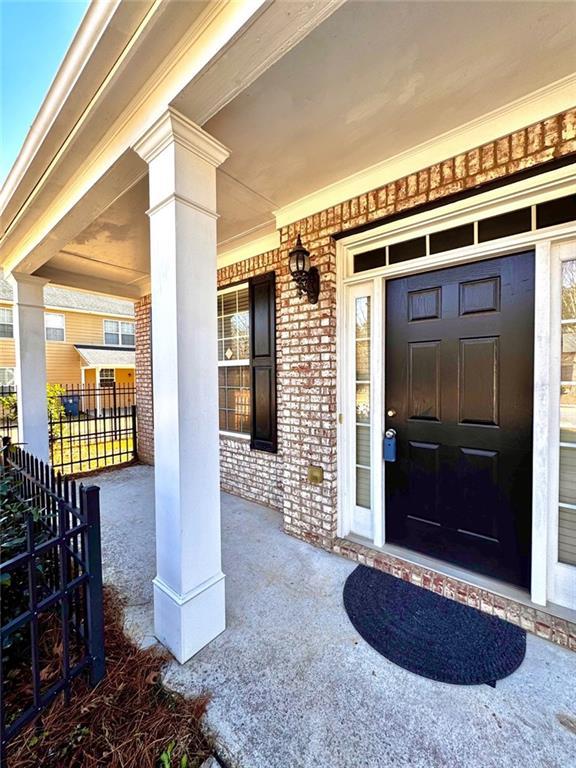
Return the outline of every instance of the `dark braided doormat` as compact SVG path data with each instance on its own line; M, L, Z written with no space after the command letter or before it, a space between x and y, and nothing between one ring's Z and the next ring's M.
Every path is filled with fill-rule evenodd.
M496 617L482 613L474 608L462 605L430 591L361 564L350 574L344 587L344 606L352 623L361 636L376 650L392 662L414 673L441 682L464 685L486 684L495 686L496 681L509 675L517 669L524 659L526 647L526 634L524 630Z

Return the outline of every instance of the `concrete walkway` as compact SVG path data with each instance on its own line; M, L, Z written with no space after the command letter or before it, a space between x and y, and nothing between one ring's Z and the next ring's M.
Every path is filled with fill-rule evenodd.
M223 494L223 567L227 577L228 630L184 666L172 662L166 672L167 684L190 695L208 689L213 695L207 720L216 733L224 755L231 765L247 768L405 768L574 768L576 764L576 654L529 635L526 660L517 672L493 688L486 686L452 686L423 679L395 666L369 647L355 632L342 607L342 587L354 564L282 534L280 517L271 510ZM105 579L119 588L129 600L128 627L143 642L152 642L152 588L154 569L153 472L145 466L103 474L94 481L102 487L103 547Z

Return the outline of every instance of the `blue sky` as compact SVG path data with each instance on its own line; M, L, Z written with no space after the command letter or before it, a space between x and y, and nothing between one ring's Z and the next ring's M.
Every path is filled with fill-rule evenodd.
M69 45L89 4L87 0L0 0L0 184L4 180L13 164Z

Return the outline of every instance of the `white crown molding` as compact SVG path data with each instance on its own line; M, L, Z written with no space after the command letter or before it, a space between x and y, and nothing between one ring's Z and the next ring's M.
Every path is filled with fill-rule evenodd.
M217 268L228 266L276 249L280 247L280 232L277 230L272 233L266 235L252 240L237 247L229 249L223 252L218 252Z
M211 165L218 168L229 156L230 152L226 147L197 125L171 106L153 124L133 146L134 151L149 164L167 147L173 142L180 145Z
M282 227L394 181L407 175L489 142L576 106L576 72L566 77L473 120L316 191L281 208L274 212L278 229Z
M181 194L173 193L164 198L145 212L150 217L151 217L169 204L175 203L179 203L184 205L215 220L219 219L219 216L217 212L197 203Z

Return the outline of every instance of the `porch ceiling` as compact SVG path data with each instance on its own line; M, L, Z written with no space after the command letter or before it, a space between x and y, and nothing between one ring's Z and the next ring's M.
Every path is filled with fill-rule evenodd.
M521 14L517 3L475 2L368 2L349 0L203 125L205 129L231 149L230 159L218 170L219 248L225 251L252 231L254 236L275 230L274 212L315 191L477 119L572 73L576 59L576 5L571 2L535 2L523 4ZM39 271L46 276L73 273L87 278L98 277L139 291L146 282L149 266L146 178L141 179ZM176 108L194 119L196 94L190 85L172 102Z

